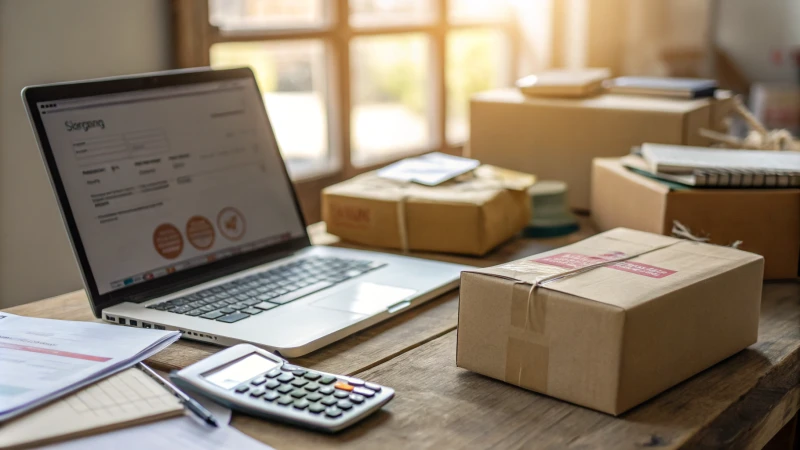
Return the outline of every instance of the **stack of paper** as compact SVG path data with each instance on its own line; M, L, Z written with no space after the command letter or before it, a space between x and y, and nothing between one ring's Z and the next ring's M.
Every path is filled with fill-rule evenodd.
M0 312L0 423L6 420L100 379L129 367L153 355L177 340L180 332L133 328L95 323L54 320L24 317Z

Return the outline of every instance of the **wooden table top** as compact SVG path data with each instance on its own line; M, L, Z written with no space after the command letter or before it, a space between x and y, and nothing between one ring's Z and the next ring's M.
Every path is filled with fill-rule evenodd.
M791 281L764 285L758 343L616 418L522 389L455 367L455 353L458 295L455 291L291 362L318 370L352 375L395 388L396 397L380 411L359 424L336 435L327 435L236 414L232 426L276 448L450 448L454 447L549 448L760 448L800 410L800 282ZM435 254L414 254L419 256L481 266L493 265L552 249L582 239L593 232L585 219L581 231L564 238L513 240L481 259ZM8 309L12 314L74 320L93 320L84 291L80 291ZM163 370L185 367L221 349L208 344L180 341L151 358L148 362ZM325 245L342 245L336 238L325 233L323 224L310 226L313 242Z

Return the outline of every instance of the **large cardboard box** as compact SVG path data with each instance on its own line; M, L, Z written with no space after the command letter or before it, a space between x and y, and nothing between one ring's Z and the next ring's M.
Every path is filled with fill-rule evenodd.
M462 272L457 337L457 365L483 375L607 413L618 415L757 341L763 265L763 257L739 250L619 228L565 247L495 267Z
M482 255L520 232L530 222L531 206L526 190L536 181L534 176L483 165L470 173L435 187L430 187L412 183L401 183L379 177L375 172L370 172L324 189L322 193L322 215L329 232L351 242L378 247L477 255Z
M704 146L711 143L699 134L700 127L726 132L725 119L733 104L732 97L728 91L721 91L718 99L704 99L688 100L654 97L607 94L589 98L575 99L525 96L516 89L506 89L480 93L473 96L470 105L470 137L467 155L485 163L533 173L541 180L551 179L566 181L569 186L569 205L573 208L585 210L589 208L589 184L592 158L622 156L630 152L631 147L645 142Z
M694 233L709 238L712 244L727 245L741 240L740 249L763 255L765 259L764 279L786 279L800 276L800 189L692 189L678 184L659 181L633 172L623 166L618 159L597 158L593 163L591 199L592 219L600 231L624 227L670 236L675 221L679 221Z

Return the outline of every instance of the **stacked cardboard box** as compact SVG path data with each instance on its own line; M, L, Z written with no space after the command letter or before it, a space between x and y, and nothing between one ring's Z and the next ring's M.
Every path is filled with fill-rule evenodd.
M647 177L633 172L622 165L618 159L597 158L593 164L591 199L592 219L600 231L620 227L626 227L649 232L670 235L676 220L701 237L708 237L713 244L726 245L741 241L740 249L765 256L764 279L784 279L800 276L800 189L696 189Z
M470 101L470 140L468 146L468 155L485 163L535 173L539 179L563 180L569 184L569 204L572 208L585 210L589 208L589 181L592 159L596 157L624 156L635 146L645 142L705 146L710 142L699 134L701 127L726 132L725 119L733 106L732 95L726 91L719 91L717 98L688 100L654 97L608 94L578 99L526 96L515 89L505 89L476 94Z

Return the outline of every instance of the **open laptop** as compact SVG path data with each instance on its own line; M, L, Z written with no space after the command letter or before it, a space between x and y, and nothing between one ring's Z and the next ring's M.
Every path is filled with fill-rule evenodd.
M456 288L464 266L381 253L311 245L302 215L251 69L211 70L172 71L134 76L27 87L21 92L79 264L94 315L108 321L127 326L180 330L184 338L225 345L249 342L290 357L307 353Z

